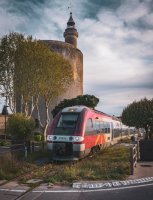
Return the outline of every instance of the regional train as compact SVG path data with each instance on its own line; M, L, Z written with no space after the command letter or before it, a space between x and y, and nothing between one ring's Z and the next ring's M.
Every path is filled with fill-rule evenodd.
M99 150L105 147L115 143L120 139L126 136L133 135L135 131L134 128L130 128L122 124L120 120L113 116L108 115L102 112L94 110L85 106L74 106L65 108L57 114L53 121L49 125L47 133L47 146L51 153L53 160L62 161L77 160L82 158L90 154L90 152Z

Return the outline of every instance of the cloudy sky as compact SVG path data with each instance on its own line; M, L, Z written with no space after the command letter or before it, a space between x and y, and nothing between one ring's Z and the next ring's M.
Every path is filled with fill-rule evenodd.
M69 16L70 10L67 8L71 5L71 9L76 26L79 33L78 44L78 48L83 52L84 58L84 94L92 94L100 99L97 109L110 114L120 115L124 107L135 100L139 100L145 97L149 99L153 97L153 0L71 0L71 4L69 0L0 0L0 37L12 31L20 32L26 35L32 35L34 38L41 39L59 40L64 41L63 35Z

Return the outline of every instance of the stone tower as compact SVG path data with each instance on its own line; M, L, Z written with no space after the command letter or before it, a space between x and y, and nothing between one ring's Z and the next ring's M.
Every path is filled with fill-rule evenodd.
M70 13L70 15L69 19L67 23L67 27L65 30L64 34L65 42L53 40L41 40L45 43L47 43L48 47L53 50L57 53L61 55L67 60L68 60L72 68L73 74L73 79L72 83L68 87L66 92L54 100L51 105L49 109L50 116L51 114L52 109L62 101L61 100L74 98L79 95L83 95L83 55L81 51L77 48L77 43L78 33L75 27L75 23L72 17L72 13ZM43 98L40 98L39 103L40 111L40 115L41 119L45 122L46 117L45 112L45 106ZM37 119L36 111L34 111L33 114L33 118ZM18 104L17 109L19 113L20 106L19 101ZM20 101L21 103L21 98Z
M67 23L67 28L65 30L64 34L65 42L71 44L76 48L77 48L77 43L78 33L75 27L75 23L72 17L72 11L70 14L70 17Z
M83 95L83 55L81 51L77 48L77 43L78 33L76 28L75 27L75 23L72 17L72 13L70 13L70 15L69 19L67 23L67 26L64 33L65 42L52 40L43 40L44 42L48 44L48 46L52 49L57 53L61 55L67 60L68 60L71 65L73 73L73 81L65 93L59 97L59 99L58 103L64 99L69 99L74 98L79 95Z

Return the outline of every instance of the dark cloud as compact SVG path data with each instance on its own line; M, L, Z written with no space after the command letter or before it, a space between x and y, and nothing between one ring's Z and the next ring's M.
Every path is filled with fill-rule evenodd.
M153 48L153 0L78 0L76 1L71 1L73 14L79 34L78 42L78 46L82 51L84 55L84 93L92 94L100 98L98 109L102 110L107 113L119 115L122 111L123 107L134 100L140 99L146 97L150 98L153 93L153 83L152 79L153 75L153 60L152 56ZM40 39L64 40L63 35L69 15L69 1L57 0L0 0L0 35L6 34L10 31L15 31L24 33Z
M24 16L24 15L32 19L36 18L40 18L41 16L41 12L38 13L36 8L41 8L45 2L46 1L40 0L30 0L32 1L28 0L22 0L24 1L18 0L12 0L14 1L10 1L8 6L9 6L8 12L12 13L16 13L16 14ZM6 1L7 3L7 0Z
M4 11L5 10L7 16L10 16L10 21L11 19L11 15L13 19L11 20L15 19L16 25L16 29L22 31L20 32L28 33L30 29L37 29L37 28L39 25L39 23L43 14L43 8L45 1L46 0L3 0L4 2L5 3L0 3L1 9L2 7ZM8 23L7 19L6 22L7 23ZM3 20L5 20L4 18ZM7 24L6 25L7 27Z
M86 1L85 4L85 9L86 7L85 11L87 12L84 13L84 17L90 18L94 19L93 18L97 19L97 14L100 10L105 9L112 10L116 10L121 4L123 0L93 0L95 1L90 0L88 1Z

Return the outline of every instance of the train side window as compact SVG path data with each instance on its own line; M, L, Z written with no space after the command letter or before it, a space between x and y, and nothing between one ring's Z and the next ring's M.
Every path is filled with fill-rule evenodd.
M102 120L100 123L100 129L101 133L104 133L105 132L105 128L104 123Z
M110 133L110 123L108 121L107 126L107 133Z
M99 130L101 134L102 132L102 127L103 129L102 122L103 121L99 121Z
M93 128L93 123L91 118L90 118L87 120L85 132L86 135L90 135L91 132L92 134Z
M100 128L100 126L99 121L96 121L96 130L99 130Z
M102 133L105 133L105 128L103 128L102 131Z
M107 133L107 129L106 122L103 122L103 132L106 133Z
M102 122L101 127L101 131L104 133L110 133L110 123L108 122Z

